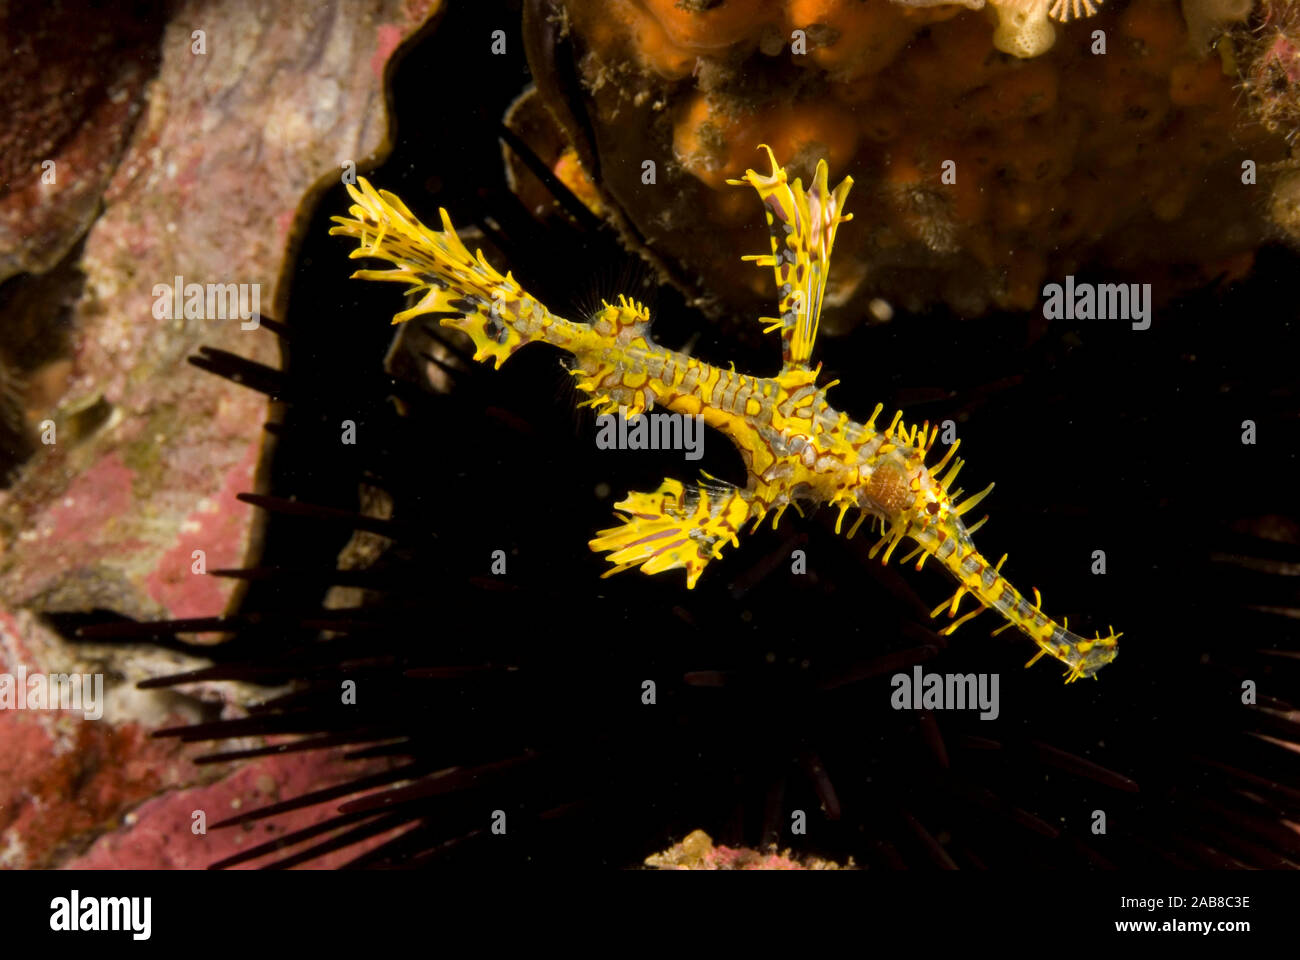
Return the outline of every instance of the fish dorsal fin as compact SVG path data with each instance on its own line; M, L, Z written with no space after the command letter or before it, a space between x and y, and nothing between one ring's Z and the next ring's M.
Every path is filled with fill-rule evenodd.
M764 318L770 329L780 329L783 342L783 355L786 365L806 366L814 350L835 235L839 225L852 217L843 213L844 203L854 181L847 176L833 191L827 185L828 167L825 159L819 160L810 188L805 192L800 179L790 183L785 169L778 164L770 148L763 144L772 166L772 174L764 175L750 168L743 179L727 181L734 185L748 184L756 190L764 204L771 240L772 254L749 256L744 259L773 268L778 289L780 318Z
M622 345L638 344L645 347L649 334L650 322L649 309L635 300L619 294L618 303L612 304L602 300L600 309L592 319L592 325L600 335L616 338Z

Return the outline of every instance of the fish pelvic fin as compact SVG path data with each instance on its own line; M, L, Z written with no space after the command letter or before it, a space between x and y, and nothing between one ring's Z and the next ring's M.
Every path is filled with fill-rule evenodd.
M614 506L622 521L620 526L602 530L588 543L593 551L609 553L608 560L615 565L604 574L608 576L636 566L649 575L681 567L687 571L687 587L692 590L709 561L720 557L724 545L737 546L740 527L750 515L750 503L744 491L730 485L714 484L689 487L674 479L666 479L657 491L650 493L633 492Z

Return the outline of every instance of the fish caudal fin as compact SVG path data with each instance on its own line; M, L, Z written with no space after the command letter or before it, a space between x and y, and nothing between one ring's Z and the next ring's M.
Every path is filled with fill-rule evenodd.
M687 588L693 588L701 573L710 560L720 557L723 545L738 545L738 532L750 513L750 504L743 490L728 486L687 487L677 480L668 479L653 493L634 492L614 506L624 521L621 526L603 530L588 544L593 551L609 552L608 560L616 565L605 577L639 565L647 575L678 568L687 569Z
M493 361L496 367L527 342L541 339L565 347L581 334L578 326L554 315L519 286L509 272L503 276L489 264L480 250L471 254L458 237L445 210L439 209L443 230L432 230L421 223L395 194L375 188L364 177L346 187L354 202L349 217L334 216L330 234L348 236L359 242L349 257L382 259L394 265L389 269L365 269L354 272L354 278L405 283L411 293L423 294L416 304L392 317L395 324L426 314L437 315L443 324L467 333L475 344L475 360Z

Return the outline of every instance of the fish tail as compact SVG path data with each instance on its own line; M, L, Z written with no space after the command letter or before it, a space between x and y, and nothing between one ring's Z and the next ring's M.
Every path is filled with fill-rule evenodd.
M442 324L465 332L474 342L476 360L493 362L497 368L518 349L531 341L544 341L572 351L590 329L552 314L545 306L521 288L508 271L503 277L484 257L480 249L471 254L459 238L445 209L439 210L443 230L433 230L423 224L394 193L376 189L363 177L354 185L346 185L353 202L347 217L336 216L330 234L351 237L359 242L349 258L373 258L393 264L390 269L363 269L352 273L354 278L404 283L410 293L423 294L413 306L394 315L393 323L402 323L421 315L436 315Z

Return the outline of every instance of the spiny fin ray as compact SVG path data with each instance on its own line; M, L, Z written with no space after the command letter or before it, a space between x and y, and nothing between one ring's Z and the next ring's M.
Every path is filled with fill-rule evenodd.
M764 175L750 168L742 179L729 179L728 184L753 186L764 204L770 235L771 253L743 257L747 261L773 269L778 290L783 356L787 366L807 366L814 349L827 282L830 258L838 226L853 217L842 212L853 181L848 176L832 191L828 185L828 166L825 159L819 160L807 192L797 178L792 184L767 144L760 146L767 153L773 172Z

